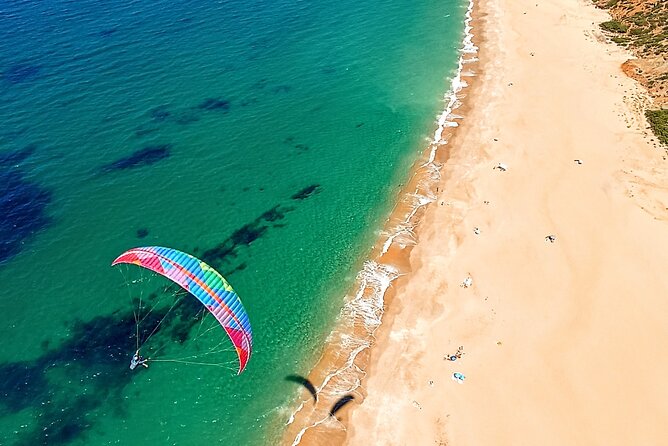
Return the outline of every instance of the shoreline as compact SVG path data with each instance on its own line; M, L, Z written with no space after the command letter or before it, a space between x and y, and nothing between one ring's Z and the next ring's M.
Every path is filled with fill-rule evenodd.
M354 286L347 294L335 328L328 337L323 353L308 377L318 390L318 403L312 406L311 397L304 389L296 401L297 408L291 415L284 431L282 444L300 446L316 445L320 446L344 444L351 410L364 400L364 391L360 386L370 367L370 350L378 343L375 339L378 329L392 319L392 301L405 276L411 272L410 254L418 239L416 231L428 207L436 202L442 180L441 169L449 157L449 147L462 118L460 112L465 110L462 100L470 89L470 81L476 77L477 55L476 36L471 33L476 21L474 0L469 0L465 20L457 73L451 81L449 89L444 96L445 107L436 121L437 126L432 140L412 166L407 182L397 195L396 203L356 278ZM336 417L329 417L329 409L338 398L351 393L355 398L354 402L338 412Z
M607 42L597 26L608 16L589 2L484 0L477 3L476 41L480 47L478 77L460 111L466 118L449 143L449 158L444 163L439 205L429 207L420 226L419 241L410 254L410 273L397 281L363 379L364 401L347 414L345 445L388 444L493 444L498 446L524 444L655 444L668 436L668 428L660 421L668 416L668 362L661 353L668 347L668 330L666 326L668 281L661 267L668 263L668 170L665 151L653 147L642 112L649 100L644 90L621 70L630 53ZM463 344L464 356L453 363L443 359ZM451 379L454 372L466 374L462 384ZM508 165L508 172L493 169L500 161ZM460 286L467 276L474 280L470 287ZM544 240L554 233L555 243Z

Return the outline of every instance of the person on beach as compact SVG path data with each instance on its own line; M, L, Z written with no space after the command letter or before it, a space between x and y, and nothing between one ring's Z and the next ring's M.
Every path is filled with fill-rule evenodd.
M463 348L464 350L463 346L460 346L455 354L446 356L446 359L450 361L456 361L456 360L461 358L464 353Z

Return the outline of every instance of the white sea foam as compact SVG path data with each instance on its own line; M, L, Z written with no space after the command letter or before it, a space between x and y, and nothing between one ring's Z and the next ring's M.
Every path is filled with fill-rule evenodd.
M374 334L382 322L385 295L392 282L402 275L395 266L367 259L356 279L357 287L355 293L346 297L344 306L341 310L337 327L328 338L328 344L337 345L342 354L346 352L347 358L343 366L329 372L317 390L324 400L357 391L366 372L355 363L357 356L373 344ZM426 171L425 180L435 185L440 179L440 166L435 161L438 148L447 142L443 135L445 129L458 126L456 120L460 120L464 117L452 112L462 105L457 93L469 85L461 78L475 76L472 71L463 69L464 64L476 61L477 48L473 43L472 11L474 3L470 0L467 9L463 42L456 72L451 81L450 88L444 96L445 107L437 120L437 128L428 146L429 152L428 160L421 167L421 174ZM404 219L381 233L380 237L386 237L381 250L381 257L389 251L392 246L404 247L414 245L417 241L415 234L416 214L423 207L437 200L429 185L418 184L417 190L402 197L401 204L408 204L409 211ZM316 421L300 430L292 445L297 446L307 430L329 422L338 428L336 419L327 413L321 413ZM290 417L288 424L293 422L297 413L304 408L303 402Z
M357 278L360 285L353 296L348 296L340 315L340 322L338 327L329 337L327 342L336 344L343 351L349 353L343 366L329 373L317 389L321 399L328 399L352 392L361 386L361 380L366 373L355 362L358 355L372 345L373 334L381 323L384 307L383 298L392 281L399 276L397 269L389 265L380 264L373 261L366 261ZM320 413L320 418L300 430L292 444L297 446L307 430L325 423L331 418L328 413ZM304 407L303 402L290 418L289 424L293 422L296 414ZM354 335L355 329L360 327L364 329L362 335Z

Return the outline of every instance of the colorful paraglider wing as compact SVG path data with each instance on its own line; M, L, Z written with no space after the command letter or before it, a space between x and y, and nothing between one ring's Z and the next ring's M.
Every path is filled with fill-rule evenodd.
M136 248L126 251L113 261L112 266L121 263L134 264L149 269L170 279L200 300L222 325L235 347L240 363L238 375L244 370L252 352L252 332L249 319L239 297L226 280L216 271L206 263L190 255L174 249L154 246Z

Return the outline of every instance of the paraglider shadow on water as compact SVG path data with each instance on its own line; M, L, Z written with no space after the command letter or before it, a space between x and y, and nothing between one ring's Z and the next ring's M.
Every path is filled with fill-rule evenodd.
M58 340L42 342L44 353L33 360L0 363L0 419L27 410L33 411L35 423L19 430L14 445L63 445L75 440L82 441L98 419L97 411L104 408L104 417L115 414L120 417L125 416L127 400L123 396L124 390L138 374L129 370L128 363L136 345L135 332L135 320L131 311L118 311L111 314L100 316L88 321L75 321L70 328L68 338L54 348L49 347ZM182 299L172 308L155 308L145 319L139 336L144 338L157 326L153 339L158 346L168 342L184 343L188 338L192 327L200 321L196 317L200 308L194 299ZM0 432L0 444L5 444L4 434Z
M347 394L339 399L332 407L330 410L329 415L334 417L336 413L342 408L349 403L354 400L354 395L350 394Z
M294 382L300 384L306 388L310 392L314 399L314 403L317 402L317 392L315 387L308 379L303 377L299 375L289 375L285 377L286 381Z

